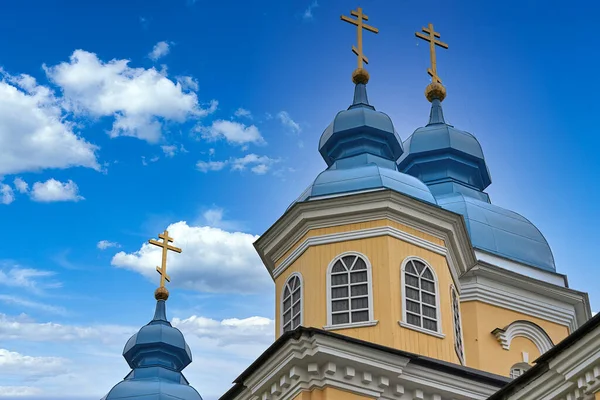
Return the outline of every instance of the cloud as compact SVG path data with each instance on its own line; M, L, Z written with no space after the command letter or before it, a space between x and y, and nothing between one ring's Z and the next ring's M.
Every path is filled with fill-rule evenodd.
M39 294L43 292L44 289L51 289L63 287L61 283L54 280L49 280L47 279L55 276L55 272L35 269L31 268L23 268L17 265L12 265L7 262L2 262L0 265L0 285L3 285L13 287L24 288Z
M158 142L162 137L163 126L165 122L173 122L182 123L190 119L197 119L207 115L216 109L216 101L212 101L209 109L200 108L196 93L184 91L181 85L172 81L163 73L153 68L147 69L129 67L129 60L113 60L106 62L99 59L96 54L81 50L75 50L68 61L54 66L44 66L48 78L63 90L63 107L79 116L105 117L111 115L114 119L112 128L109 133L111 137L130 136L145 140L151 143Z
M295 134L299 134L301 130L301 129L300 125L291 118L288 112L284 111L282 111L277 114L277 117L284 127L285 127Z
M14 185L18 192L24 194L24 193L28 193L29 189L29 187L27 183L22 179L19 177L18 177L14 179Z
M242 145L248 143L252 143L261 145L266 143L259 130L255 125L246 126L244 124L232 121L220 120L212 121L212 126L206 127L202 126L197 128L203 138L210 141L215 141L221 139L226 139L230 144Z
M203 172L215 171L219 171L223 169L228 165L230 165L230 171L243 171L249 168L254 173L258 175L262 175L268 172L273 164L280 162L280 160L268 157L269 156L259 156L255 154L248 154L240 158L230 158L229 160L217 161L198 161L196 165L197 169Z
M306 21L315 19L314 18L313 13L313 9L319 6L318 5L318 4L316 0L312 2L304 12L303 15L303 19Z
M173 285L180 285L187 288L207 292L214 292L259 293L272 285L270 277L253 247L253 242L259 237L254 235L241 232L232 232L209 226L189 226L184 220L170 225L167 229L175 241L175 245L182 249L182 253L169 255L169 273L173 280ZM160 264L161 250L157 247L144 242L139 250L132 253L120 252L113 257L111 264L116 267L132 270L139 273L152 280L158 282L155 266ZM247 284L252 281L252 285Z
M34 183L31 192L31 199L38 202L48 202L71 201L76 202L84 199L84 197L80 195L78 186L71 179L63 183L52 178L44 182L38 182Z
M8 185L0 182L0 204L2 204L6 205L11 204L14 200L15 199L13 189Z
M38 85L35 79L28 75L13 76L0 69L0 75L3 79L0 83L0 149L0 176L52 168L62 169L77 166L81 166L100 170L96 155L97 147L77 135L74 131L74 124L66 120L59 100L54 95L53 91L46 86Z
M189 76L177 76L176 78L177 82L181 85L183 90L187 90L198 91L199 88L197 80Z
M185 146L182 145L178 145L180 146L174 145L162 145L161 148L166 156L170 158L175 156L178 152L185 153L189 152L183 147Z
M105 250L112 247L119 248L121 247L121 245L115 242L113 242L106 240L102 240L97 243L97 248L101 250Z
M151 60L156 61L161 58L169 54L170 50L170 43L165 41L161 41L157 43L156 44L152 50L148 55L148 56Z
M146 166L150 163L152 163L157 162L160 158L157 156L152 157L149 159L147 161L145 156L143 156L141 157L142 161L142 165Z
M274 328L274 321L268 318L256 316L244 319L225 319L220 321L195 315L185 319L174 318L172 322L174 326L181 330L186 336L193 335L203 338L215 339L220 346L238 345L244 343L250 344L255 343L265 344L272 340Z
M237 117L243 117L247 118L252 119L252 115L250 111L243 108L239 108L235 111L234 116Z
M37 395L44 393L41 389L33 387L27 386L0 386L0 397L5 397L9 398L14 397L23 397Z
M7 304L11 304L17 306L33 309L53 314L61 315L65 315L67 314L66 310L62 307L53 306L46 303L38 302L26 299L16 296L0 294L0 302Z

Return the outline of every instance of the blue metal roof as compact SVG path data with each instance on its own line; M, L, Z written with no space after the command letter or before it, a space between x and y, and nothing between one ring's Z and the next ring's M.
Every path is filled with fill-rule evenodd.
M537 227L524 217L517 213L478 199L459 193L437 197L437 204L446 209L463 215L466 223L473 247L503 257L545 270L556 272L553 255L549 245L544 237Z
M295 202L305 201L317 197L344 194L381 189L391 189L423 201L435 204L435 198L425 184L414 177L399 172L395 162L403 153L401 141L388 115L377 111L369 104L365 84L360 83L355 86L354 102L347 110L339 112L332 123L326 128L319 141L319 150L328 166Z
M158 300L154 317L150 323L143 327L129 339L123 351L123 355L132 370L123 381L117 384L102 400L133 399L171 400L175 399L186 400L203 400L197 391L191 387L181 372L192 360L191 352L181 332L170 324L166 317L166 305L164 300Z

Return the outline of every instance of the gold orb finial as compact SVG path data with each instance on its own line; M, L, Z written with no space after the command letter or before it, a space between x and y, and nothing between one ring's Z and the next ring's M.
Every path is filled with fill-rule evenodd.
M169 296L169 292L167 288L166 290L166 287L160 287L156 289L154 295L156 300L162 300L166 301L167 300Z
M369 80L370 76L367 70L363 68L358 68L352 72L352 81L356 84L367 84Z
M425 95L429 102L431 102L435 99L440 99L438 100L442 101L445 99L446 95L446 91L445 87L441 84L437 82L434 81L427 86L425 90Z

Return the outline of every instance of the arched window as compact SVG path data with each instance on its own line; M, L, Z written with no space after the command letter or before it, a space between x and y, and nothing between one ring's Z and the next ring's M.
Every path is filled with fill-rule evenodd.
M451 295L453 314L454 327L455 345L455 350L458 357L462 364L464 365L464 352L462 330L459 301L458 294L454 286L451 286Z
M301 274L295 273L289 277L284 286L282 293L282 333L293 330L302 324L302 285Z
M403 326L412 327L429 332L441 334L441 325L439 315L439 302L437 286L437 281L433 269L421 260L414 258L408 258L403 265L403 273L404 277L403 292L404 303L403 312Z
M510 379L514 379L524 374L527 370L531 368L531 367L528 363L522 362L523 363L518 363L512 366L510 372Z
M350 252L338 256L329 266L327 279L328 293L328 325L332 327L357 324L364 325L374 324L373 317L371 279L371 268L367 258L358 253Z

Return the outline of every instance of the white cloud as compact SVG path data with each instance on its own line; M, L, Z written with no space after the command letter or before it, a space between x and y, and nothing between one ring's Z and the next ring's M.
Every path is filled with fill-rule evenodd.
M174 318L172 322L174 326L181 330L186 335L194 335L203 338L215 339L219 345L224 346L254 343L258 343L265 344L272 340L274 328L274 321L268 318L255 316L244 319L233 318L219 321L212 319L194 315L186 319Z
M148 55L148 56L151 60L156 61L160 58L161 58L169 54L170 50L170 43L165 41L161 41L157 43L156 44L152 50Z
M12 76L0 69L3 79L0 83L0 149L0 176L30 171L37 171L50 168L67 168L75 166L82 166L100 170L96 155L97 148L73 132L74 125L65 119L59 100L49 88L38 84L34 78L28 75Z
M252 119L252 115L250 111L241 107L237 109L234 114L235 117L243 117L247 118Z
M162 145L161 148L166 156L169 157L174 157L178 148L177 147L176 145Z
M247 143L264 144L266 143L259 130L255 125L246 126L244 124L232 121L220 120L212 121L211 127L204 127L204 126L197 128L203 138L209 140L215 141L213 140L225 139L230 143L240 145Z
M0 369L4 375L12 375L32 377L51 376L65 372L67 360L59 357L36 357L24 355L19 353L0 348Z
M102 240L97 243L97 248L101 250L105 250L112 247L119 248L121 247L120 244L106 240Z
M277 117L284 126L289 129L292 133L296 134L300 134L301 129L300 125L291 118L288 112L284 111L282 111L277 114Z
M316 0L312 2L304 12L303 15L303 19L306 20L311 20L314 18L313 13L313 9L319 6L318 5L318 4Z
M1 182L0 183L0 204L2 204L6 205L11 204L14 200L15 199L13 189L8 185Z
M163 123L167 121L182 123L190 119L195 119L205 116L216 108L216 101L212 102L209 109L201 109L195 92L185 92L180 84L174 82L155 69L133 68L128 66L130 60L113 60L106 62L99 60L96 54L77 49L71 56L69 61L50 67L44 66L48 78L62 89L64 96L63 106L77 115L90 115L94 117L113 116L115 121L110 132L111 137L122 136L132 136L151 142L158 142L162 136Z
M237 170L240 171L250 168L253 173L258 174L265 174L269 169L273 165L281 160L271 158L267 156L259 156L255 154L248 154L241 158L232 159L231 162L232 166L231 169L235 171Z
M22 179L19 177L18 177L14 179L14 185L18 192L24 194L22 193L26 193L29 191L29 187L27 183Z
M65 315L67 314L66 310L62 307L53 306L46 303L38 302L26 299L16 296L0 294L0 302L7 304L11 304L17 306L33 309L53 314L61 315Z
M198 161L196 164L196 168L200 171L205 173L211 171L219 171L223 169L227 164L227 161Z
M0 397L5 397L9 398L14 397L27 397L44 393L41 389L33 387L27 386L0 386Z
M208 226L189 226L184 220L170 225L167 229L175 241L175 245L183 250L181 254L170 255L169 262L169 269L174 285L178 284L187 288L208 292L222 292L259 293L272 285L270 277L253 247L253 243L259 236L239 232L231 232ZM138 251L131 253L119 252L113 258L111 262L113 266L132 270L140 273L153 281L158 282L155 266L160 262L162 250L145 242Z
M0 265L0 285L23 288L27 289L33 292L40 293L45 289L51 289L63 287L61 283L54 280L47 280L55 276L55 272L41 270L30 268L23 268L17 265L11 265L7 262L2 262Z
M187 90L198 91L199 87L197 80L196 81L193 77L187 76L177 76L176 78L177 82L181 85L184 90Z
M79 188L71 179L63 183L52 178L44 182L37 182L33 184L31 195L32 200L39 202L48 202L71 201L77 202L85 199L79 193Z
M141 157L142 161L142 165L146 166L150 163L152 163L157 162L160 158L157 156L152 157L147 160L145 156L143 156Z

